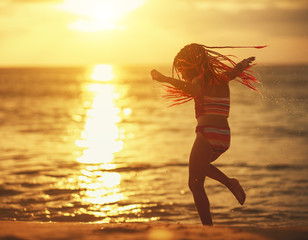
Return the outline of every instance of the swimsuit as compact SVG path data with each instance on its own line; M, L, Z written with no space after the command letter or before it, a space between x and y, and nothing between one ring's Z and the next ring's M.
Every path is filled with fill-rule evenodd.
M218 115L228 117L229 115L230 103L230 99L228 98L223 98L204 96L202 95L195 98L195 114L196 118L197 118L203 115L209 114L214 115Z
M230 144L230 129L228 128L221 128L205 125L207 126L197 126L196 128L196 132L201 132L206 139L208 140L212 147L214 152L220 152L221 154L227 150L229 148Z
M195 112L196 118L207 114L212 115L217 115L227 117L229 116L230 102L230 98L223 98L211 97L202 95L195 98ZM224 152L229 148L230 144L230 131L229 127L225 128L215 127L217 126L210 126L207 125L203 126L196 126L196 132L201 132L203 135L209 142L212 146L214 152L220 152L220 154Z

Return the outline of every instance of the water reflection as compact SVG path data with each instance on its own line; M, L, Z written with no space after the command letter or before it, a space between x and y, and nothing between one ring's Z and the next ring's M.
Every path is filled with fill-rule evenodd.
M83 154L77 160L81 163L85 164L86 168L82 170L78 180L80 188L85 190L80 200L84 204L91 205L93 209L92 214L98 217L106 216L106 206L111 203L115 203L125 198L120 189L120 185L122 176L119 173L110 171L117 166L113 163L114 153L121 151L123 147L123 143L120 137L120 132L117 125L120 120L120 109L115 105L115 100L119 98L119 94L117 91L116 86L112 81L114 77L112 65L98 65L93 68L91 75L93 81L85 86L85 91L92 95L93 100L88 107L85 124L80 139L75 142L76 146L83 149ZM129 114L129 110L126 110L126 114Z
M113 66L111 65L101 64L97 64L93 69L93 73L92 71L91 77L92 79L98 81L102 81L106 82L112 80L114 77L113 70Z
M76 145L84 149L83 154L78 160L79 162L96 164L103 163L110 163L113 159L113 153L121 151L123 143L119 138L119 131L117 124L121 119L119 116L120 110L115 105L114 100L119 97L115 90L115 86L111 84L91 83L86 86L86 91L93 95L93 101L88 110L87 111L86 122L81 135L81 139L76 141ZM112 70L112 66L110 65L105 66L99 65L99 72L96 65L93 73L95 80L99 79L103 81L112 80L111 76L113 76Z

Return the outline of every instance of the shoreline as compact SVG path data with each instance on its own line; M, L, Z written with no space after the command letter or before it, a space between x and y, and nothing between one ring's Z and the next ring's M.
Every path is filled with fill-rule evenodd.
M101 223L51 222L34 222L12 221L0 221L0 240L39 240L43 239L62 240L91 240L102 239L107 240L111 239L126 240L187 240L212 239L219 240L242 240L246 239L253 240L267 240L271 239L288 240L292 239L301 240L307 239L308 233L308 227L239 227L217 226L187 225L188 224L166 223L153 222L149 223L110 223L112 224Z

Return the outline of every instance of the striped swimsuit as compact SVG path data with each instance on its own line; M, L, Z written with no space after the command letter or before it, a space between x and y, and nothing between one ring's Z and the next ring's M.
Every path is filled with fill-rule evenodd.
M197 118L203 115L209 114L214 115L218 115L228 117L229 115L230 103L230 99L228 98L220 98L205 96L200 96L195 98L195 112L196 118Z
M199 96L194 99L195 101L195 112L196 118L205 115L217 115L227 117L229 116L230 102L230 98L221 98L205 96ZM221 128L214 126L210 126L205 125L205 126L196 126L196 132L201 132L203 135L209 142L212 146L214 152L218 152L223 153L229 148L230 144L230 128Z

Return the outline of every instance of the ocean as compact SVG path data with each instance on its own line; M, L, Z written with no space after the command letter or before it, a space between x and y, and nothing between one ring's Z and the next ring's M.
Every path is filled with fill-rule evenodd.
M151 80L149 72L154 67L169 75L172 67L136 65L132 66L97 65L90 67L42 68L0 68L0 220L36 221L43 222L162 222L192 224L201 224L188 187L188 159L195 135L194 131L196 124L192 102L169 108L170 102L160 96L165 92L160 84ZM229 120L231 131L231 148L213 163L228 175L239 179L247 195L246 203L241 207L228 190L213 179L206 179L205 186L210 201L214 224L233 226L308 226L308 66L303 65L285 66L264 65L254 68L257 78L262 82L258 85L261 95L235 81L231 82L231 110Z

